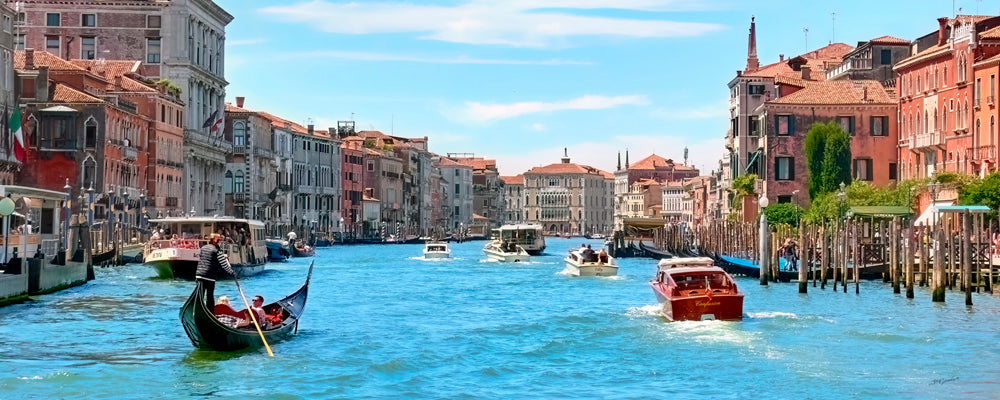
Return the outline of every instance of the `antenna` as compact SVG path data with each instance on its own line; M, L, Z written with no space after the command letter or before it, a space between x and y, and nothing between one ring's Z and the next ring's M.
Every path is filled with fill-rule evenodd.
M835 18L836 12L831 12L832 24L832 31L830 44L832 44L835 39Z
M808 34L809 30L808 27L805 27L804 26L803 31L805 38L805 52L808 52L809 49L808 44Z

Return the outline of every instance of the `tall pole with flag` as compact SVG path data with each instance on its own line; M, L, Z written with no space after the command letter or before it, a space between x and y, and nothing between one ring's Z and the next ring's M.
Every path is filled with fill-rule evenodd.
M21 118L18 106L15 106L9 125L11 131L13 135L14 140L12 144L13 146L12 153L17 161L23 164L25 160L25 150L23 134L21 123Z

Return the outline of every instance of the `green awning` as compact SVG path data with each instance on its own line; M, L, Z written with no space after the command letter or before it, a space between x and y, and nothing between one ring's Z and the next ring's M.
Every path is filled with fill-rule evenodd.
M905 217L909 216L913 214L912 210L908 207L904 206L856 206L849 209L848 213L857 216L875 218L882 218Z

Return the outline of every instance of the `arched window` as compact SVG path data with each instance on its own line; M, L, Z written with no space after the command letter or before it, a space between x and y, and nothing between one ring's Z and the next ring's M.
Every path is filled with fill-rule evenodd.
M926 112L925 110L924 119L923 133L926 133L930 132L929 127L929 125L930 121L927 110Z
M934 125L933 124L934 131L938 131L940 128L940 126L938 124L938 110L939 109L935 108L934 119L933 121Z
M233 193L241 193L245 192L244 175L242 171L237 170L234 176L233 183Z
M989 133L989 137L992 138L994 137L995 129L995 117L993 116L991 116L990 122Z
M244 146L245 144L246 129L244 123L235 123L233 129L233 146Z
M233 175L232 171L228 171L225 173L225 177L224 190L226 194L229 194L233 193Z
M976 137L978 137L980 133L980 121L981 120L977 119L975 125L975 133Z
M86 121L85 126L85 147L90 148L95 148L97 144L97 124L96 120L91 117Z

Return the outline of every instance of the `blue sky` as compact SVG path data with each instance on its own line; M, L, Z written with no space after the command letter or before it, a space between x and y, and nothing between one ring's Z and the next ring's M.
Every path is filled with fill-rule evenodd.
M244 95L247 109L267 111L304 124L310 121L322 129L353 117L360 129L374 129L404 137L429 137L430 150L436 153L461 152L496 159L502 175L516 175L532 167L557 162L566 147L573 161L613 172L619 151L629 150L633 162L654 153L681 161L684 147L690 148L689 161L705 173L717 167L727 124L728 83L745 64L750 16L757 17L758 52L762 65L777 61L779 53L791 57L836 41L851 44L888 34L910 40L937 29L936 17L952 15L953 1L843 1L818 3L800 1L672 0L617 0L377 1L215 0L236 18L227 28L227 102ZM963 13L1000 14L1000 0L956 0Z

